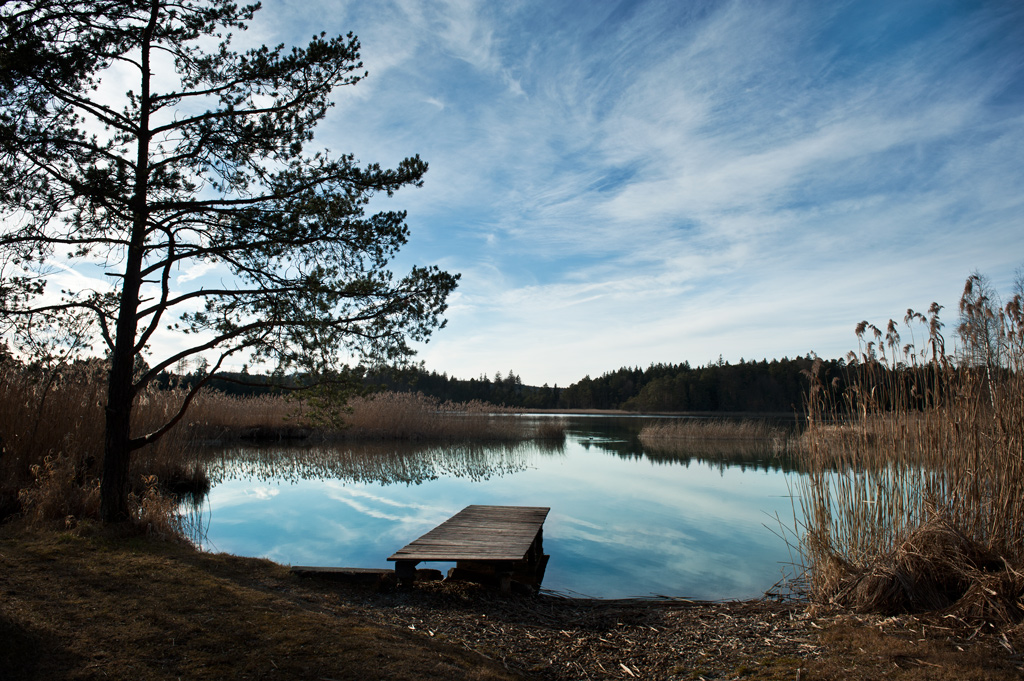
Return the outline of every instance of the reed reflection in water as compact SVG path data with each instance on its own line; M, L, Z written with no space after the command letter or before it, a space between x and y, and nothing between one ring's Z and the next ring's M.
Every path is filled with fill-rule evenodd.
M523 471L537 454L554 455L564 452L564 442L541 442L524 443L469 443L434 445L397 444L393 442L362 444L358 446L338 445L235 447L209 454L204 461L207 474L214 484L238 478L295 482L300 480L331 479L345 481L389 485L398 483L417 484L447 476L479 481Z
M206 467L213 484L208 503L209 524L204 548L243 555L264 556L286 564L389 567L385 557L469 504L550 506L552 510L545 525L545 549L551 556L544 587L602 597L665 595L699 598L737 598L758 596L780 579L780 566L791 559L785 543L774 534L776 514L791 523L790 478L796 475L788 466L770 465L746 452L733 464L723 455L711 460L683 453L647 455L636 437L636 425L602 423L600 429L574 428L563 445L537 443L398 447L391 443L363 447L237 448L209 454Z

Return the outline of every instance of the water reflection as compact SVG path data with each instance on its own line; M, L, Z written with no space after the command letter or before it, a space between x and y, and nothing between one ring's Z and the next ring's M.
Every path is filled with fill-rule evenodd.
M682 465L688 467L692 464L702 464L721 470L730 467L738 467L742 470L789 473L805 472L798 458L788 451L779 448L776 443L756 442L717 441L696 444L686 443L673 446L665 445L649 445L642 455L654 462L670 465Z
M663 441L644 443L639 439L640 429L653 421L674 417L592 417L586 420L572 416L570 431L585 448L605 451L626 459L644 459L660 463L688 466L697 462L720 470L734 465L745 469L787 473L806 472L799 459L794 456L785 439L720 439ZM794 424L790 421L777 418L777 424L790 431Z
M646 450L636 438L641 420L568 419L568 437L564 443L489 444L397 447L393 442L358 446L238 447L206 454L206 467L213 484L206 511L210 519L203 547L243 555L264 556L286 564L387 567L386 556L469 504L548 506L552 509L545 527L545 546L551 557L544 583L545 588L610 598L656 594L700 598L756 597L777 582L784 564L792 560L787 545L776 536L778 517L792 519L794 505L790 496L795 468L775 455L752 450L703 454L689 450Z
M542 442L514 443L498 442L494 443L465 443L423 446L391 443L373 443L356 446L320 445L296 446L239 446L208 453L202 458L207 474L214 484L241 478L265 481L274 480L295 483L301 480L336 480L364 483L417 485L444 477L463 478L472 481L483 481L525 470L537 456L564 456L564 442Z

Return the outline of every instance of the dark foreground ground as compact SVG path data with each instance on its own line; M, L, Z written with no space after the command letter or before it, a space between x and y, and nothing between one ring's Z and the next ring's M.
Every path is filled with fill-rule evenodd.
M851 681L873 679L927 680L1024 679L1024 626L997 631L941 616L888 618L809 610L805 605L763 601L716 603L575 600L549 596L508 598L467 584L428 583L405 592L295 578L285 567L263 560L197 553L187 546L140 537L118 537L87 527L74 532L46 531L9 523L0 527L0 679L482 679L763 679Z

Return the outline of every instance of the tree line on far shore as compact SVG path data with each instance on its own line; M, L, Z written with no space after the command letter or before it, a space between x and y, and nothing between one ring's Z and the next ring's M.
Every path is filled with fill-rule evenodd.
M687 362L653 364L645 369L624 367L595 378L588 376L564 388L554 385L526 386L514 371L464 380L420 367L360 370L347 377L368 390L381 389L403 392L419 392L432 397L455 402L481 401L499 405L529 409L618 409L639 412L715 412L802 413L812 371L822 384L832 385L835 378L842 384L845 360L817 360L809 355L804 357L730 363L725 361L694 367ZM260 394L275 390L269 377L246 374L227 374L224 380L214 379L209 386L229 394ZM178 375L164 374L161 384L200 381L201 373ZM294 385L302 384L298 377L288 381Z

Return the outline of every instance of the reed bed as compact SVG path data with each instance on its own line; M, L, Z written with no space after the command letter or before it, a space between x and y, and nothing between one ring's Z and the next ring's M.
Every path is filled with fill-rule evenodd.
M32 508L33 517L52 519L98 515L99 493L96 478L102 451L103 426L101 365L92 363L62 370L48 370L38 367L25 367L7 359L0 364L0 518L18 512L23 506Z
M350 411L345 418L346 428L344 435L349 439L432 441L518 441L530 439L543 440L565 440L564 425L552 419L534 420L518 416L520 410L476 401L462 403L446 402L418 393L383 392L351 400L348 405Z
M283 395L234 396L211 390L204 390L197 395L190 406L183 424L183 436L195 444L241 437L277 436L282 437L307 436L314 430L315 424L309 415L309 410L303 400L291 399ZM159 393L176 406L181 404L177 389Z
M401 440L440 442L542 440L564 442L564 427L556 421L539 423L516 416L513 410L477 402L458 404L440 401L417 394L380 393L352 400L348 406L336 406L338 417L327 424L314 415L324 407L281 395L236 397L206 390L195 397L184 419L155 444L133 453L131 477L137 519L145 527L173 534L174 500L202 496L211 486L198 453L208 444L250 438L260 440L302 438L318 440L342 439ZM22 511L39 520L71 521L98 516L99 502L98 481L103 452L106 365L98 360L46 367L24 365L9 359L0 362L0 518ZM149 433L171 420L185 397L184 388L153 389L145 390L137 399L132 426L133 434ZM342 420L345 426L338 430L333 424ZM162 525L155 518L166 517Z
M741 420L715 419L672 419L644 426L638 434L638 438L650 456L667 460L681 460L699 457L721 461L740 462L758 465L769 460L778 460L787 453L791 436L790 430L764 420L747 419Z
M22 511L34 520L74 523L81 519L99 517L99 477L103 446L106 366L99 360L47 367L25 366L9 360L0 365L0 518ZM170 497L208 489L209 485L200 469L181 455L187 448L186 425L180 425L166 438L134 455L131 475L133 503L142 526L173 535L175 516L162 512L174 504ZM152 390L140 396L133 422L133 432L145 432L165 422L174 412L181 392Z
M271 440L294 439L332 440L394 440L431 441L564 439L564 427L559 423L536 423L516 417L520 410L476 401L460 403L446 402L418 393L381 392L352 398L347 403L334 405L325 419L323 403L308 403L301 393L292 396L270 395L239 397L211 391L198 394L173 441L180 448L182 441L193 447L215 442L221 443L241 439ZM140 405L147 413L146 427L170 415L168 407L180 404L180 396L174 390L156 392Z
M670 441L692 441L696 442L712 440L725 441L744 441L749 440L784 444L790 435L788 430L764 420L747 419L739 420L717 419L668 419L660 422L644 426L639 433L639 439L645 444Z
M802 548L813 598L860 610L889 612L945 609L951 616L991 622L1019 621L1024 614L1024 415L1024 323L1019 296L1003 308L976 302L970 279L961 305L960 348L947 354L936 305L927 317L909 311L904 322L912 333L923 324L924 350L902 343L897 325L891 321L885 332L866 323L859 326L860 354L851 354L849 388L837 399L813 375L808 409L809 425L796 446L810 472L804 479L800 496L806 533ZM985 348L977 348L973 325L980 321L990 325Z
M41 465L47 456L66 455L83 462L97 459L102 454L104 392L102 376L103 367L97 364L86 364L62 370L46 370L36 367L25 367L6 360L0 366L0 465L5 482L25 482L32 465Z

